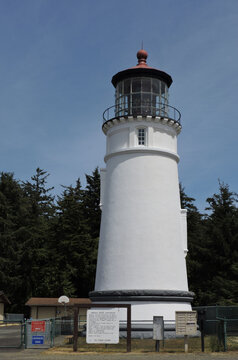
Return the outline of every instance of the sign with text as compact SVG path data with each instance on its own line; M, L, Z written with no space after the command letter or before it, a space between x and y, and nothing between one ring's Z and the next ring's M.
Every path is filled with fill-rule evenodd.
M197 331L197 312L195 311L176 311L176 335L195 335Z
M86 343L96 343L115 344L119 343L119 313L118 309L111 308L109 309L92 309L87 311L87 320Z
M43 345L44 343L44 336L32 336L32 345Z
M31 326L31 331L34 332L45 332L45 321L32 321Z

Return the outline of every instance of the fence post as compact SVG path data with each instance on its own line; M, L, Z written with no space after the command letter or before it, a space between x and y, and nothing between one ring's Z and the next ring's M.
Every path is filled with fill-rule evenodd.
M22 321L21 324L21 349L23 347L24 339L24 321Z
M27 320L25 320L24 327L24 340L25 350L27 347Z
M201 349L203 353L204 351L204 319L202 316L201 321Z
M52 319L50 319L50 347L53 347L54 343L55 333L55 321L52 317Z
M207 310L203 309L201 310L200 310L198 314L199 314L199 319L200 319L199 323L201 334L201 349L203 353L205 349L204 339L205 335L205 325L206 311Z
M127 308L127 352L131 352L131 306L130 304Z
M74 310L74 329L73 346L73 351L76 352L78 347L78 321L79 307L75 305Z
M227 350L227 322L225 318L224 319L224 324L223 322L224 326L224 352L228 351Z

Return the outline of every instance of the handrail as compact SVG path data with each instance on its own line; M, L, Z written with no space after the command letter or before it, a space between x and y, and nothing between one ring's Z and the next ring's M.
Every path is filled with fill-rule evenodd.
M103 124L110 120L117 118L126 117L133 116L131 117L142 116L147 116L167 118L171 119L180 124L181 114L176 108L169 105L160 103L155 105L151 103L144 104L142 102L139 106L134 106L126 105L128 106L118 105L114 105L106 109L103 113Z

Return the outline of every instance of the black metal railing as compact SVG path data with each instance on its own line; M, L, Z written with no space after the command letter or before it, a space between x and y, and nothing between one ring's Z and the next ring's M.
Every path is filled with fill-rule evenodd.
M132 116L134 117L139 116L144 116L142 117L149 116L156 117L167 118L171 119L180 124L181 114L177 109L169 105L160 103L155 105L153 104L143 104L138 105L127 106L123 105L115 105L108 108L104 111L103 116L103 123L116 118Z

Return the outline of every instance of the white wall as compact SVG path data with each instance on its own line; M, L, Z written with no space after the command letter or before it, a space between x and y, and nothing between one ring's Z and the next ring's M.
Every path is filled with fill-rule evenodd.
M108 129L107 134L107 144L106 155L117 152L118 151L135 148L139 148L137 140L137 129L141 127L145 128L147 131L147 147L152 149L165 150L175 153L177 153L177 128L164 124L152 121L142 121L135 120L119 123Z
M100 208L102 209L104 202L105 185L106 171L106 169L100 169Z
M165 301L161 302L157 301L150 302L148 301L144 302L142 301L136 302L132 302L124 301L123 304L131 304L131 316L132 322L142 320L153 321L153 316L163 316L165 320L175 320L175 311L191 311L191 305L185 302L173 302ZM126 308L119 308L119 317L121 321L126 321L127 317L127 312ZM110 301L110 305L114 303L119 304L120 302L116 302ZM143 322L142 325L146 325Z
M158 123L143 120L120 123L108 129L107 135L108 139L107 152L105 159L106 163L106 173L104 189L104 203L102 215L100 239L95 290L140 289L188 290L185 260L184 255L184 240L182 235L178 172L177 165L178 159L177 152L177 130L167 124ZM137 146L137 130L140 125L147 129L147 146Z

